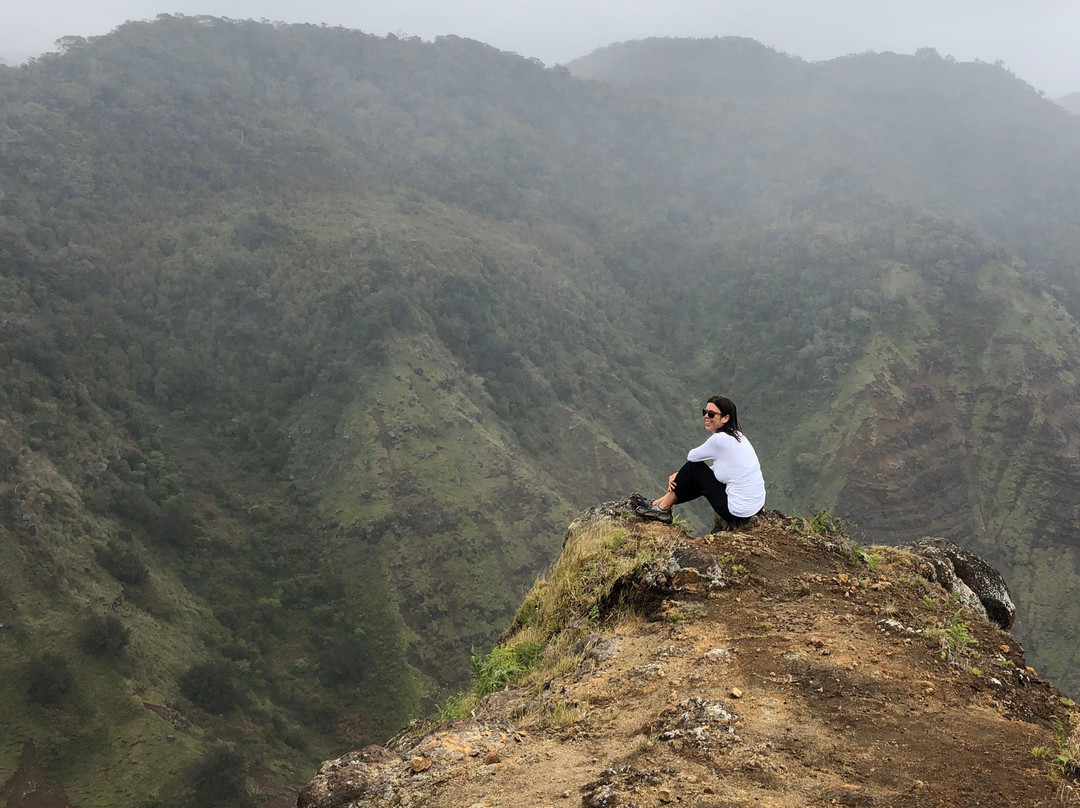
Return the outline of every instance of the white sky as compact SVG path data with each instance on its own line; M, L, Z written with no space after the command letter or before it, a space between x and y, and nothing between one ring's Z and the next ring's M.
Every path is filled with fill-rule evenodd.
M555 65L615 42L654 36L747 36L811 62L862 51L894 51L907 54L924 45L961 60L1003 61L1016 75L1055 98L1080 89L1080 3L1075 0L741 0L350 0L292 0L0 0L0 56L10 65L55 48L53 44L61 35L102 35L127 20L153 19L158 13L206 14L228 18L336 24L383 36L390 32L427 38L454 33Z

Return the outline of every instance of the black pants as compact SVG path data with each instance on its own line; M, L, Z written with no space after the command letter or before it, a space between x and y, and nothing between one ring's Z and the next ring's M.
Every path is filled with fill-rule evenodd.
M739 527L749 522L749 517L738 517L729 512L725 485L716 479L710 466L703 462L686 462L678 472L674 482L675 486L676 503L684 503L704 496L709 502L715 512L732 527Z

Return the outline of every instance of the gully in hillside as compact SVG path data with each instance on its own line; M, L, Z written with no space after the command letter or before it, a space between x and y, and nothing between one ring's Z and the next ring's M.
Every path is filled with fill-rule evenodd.
M686 462L679 471L669 477L667 493L652 502L636 493L631 498L636 513L644 518L670 523L672 519L671 509L673 505L690 501L704 496L717 514L733 528L743 526L764 507L766 493L759 461L753 446L740 430L735 402L720 395L710 397L702 411L705 429L712 434L705 442L688 453Z

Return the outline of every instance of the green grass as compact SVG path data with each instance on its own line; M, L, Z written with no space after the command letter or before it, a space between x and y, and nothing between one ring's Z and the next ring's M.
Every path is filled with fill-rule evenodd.
M941 649L940 654L942 660L957 664L960 656L970 648L978 644L970 632L970 623L960 618L964 609L960 608L955 611L946 627L927 632L928 636L935 637L939 640Z
M516 643L496 646L488 655L474 654L472 658L473 681L472 692L479 698L502 689L535 669L545 645L535 641L524 641Z
M1056 736L1054 745L1045 747L1040 746L1032 748L1032 753L1035 757L1048 763L1055 774L1059 776L1074 777L1080 774L1080 744L1060 718L1054 717ZM1071 717L1075 722L1075 713Z

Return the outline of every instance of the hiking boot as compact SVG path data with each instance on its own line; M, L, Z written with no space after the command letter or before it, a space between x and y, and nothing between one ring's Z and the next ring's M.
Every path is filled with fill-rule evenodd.
M657 521L666 524L671 524L673 520L673 516L671 510L664 510L655 505L650 503L647 507L635 507L634 510L637 515L643 519Z
M635 492L629 495L628 500L629 503L632 508L648 508L652 507L652 500L648 499L639 493Z

